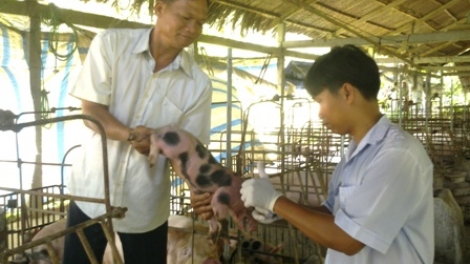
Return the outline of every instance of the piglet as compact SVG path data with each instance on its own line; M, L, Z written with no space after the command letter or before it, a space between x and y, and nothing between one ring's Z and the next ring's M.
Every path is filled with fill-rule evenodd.
M49 254L46 244L41 244L25 251L24 256L17 255L12 263L31 264L52 264L53 262ZM66 229L66 219L62 219L47 225L38 231L34 231L31 235L34 236L30 239L26 239L25 242L35 241L62 231ZM55 252L56 256L61 260L63 256L64 246L64 235L58 238L51 241L52 247Z
M209 220L210 234L213 235L219 230L219 221L226 220L230 213L237 225L238 229L246 233L257 230L257 223L251 214L251 210L245 208L241 199L240 190L243 179L227 168L221 165L194 135L183 129L173 125L169 125L158 129L151 135L149 159L150 167L156 163L158 155L161 154L169 159L176 174L185 181L192 192L197 193L209 192L214 195L211 203L214 213L213 219Z
M169 229L168 232L167 255L167 263L176 264L190 264L194 263L209 264L221 264L219 257L223 249L220 248L219 243L214 244L206 236L199 233L196 231L206 231L207 227L197 222L193 222L191 218L184 216L174 215L170 215L168 222ZM113 264L110 245L108 244L105 250L103 260L103 264ZM116 246L121 257L123 257L122 248L122 244L118 234L115 237ZM193 233L180 229L192 229L197 232ZM234 246L230 248L232 253L235 249L235 244L232 245Z

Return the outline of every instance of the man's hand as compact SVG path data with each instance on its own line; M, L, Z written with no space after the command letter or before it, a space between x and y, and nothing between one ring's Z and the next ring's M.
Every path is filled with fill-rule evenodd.
M269 211L274 212L273 208L276 201L282 194L276 191L264 169L263 163L258 162L258 169L260 178L256 179L251 179L247 180L242 183L242 187L240 191L242 200L245 207L257 207L269 210Z
M130 132L128 140L133 147L135 149L140 153L147 156L149 154L150 144L150 137L154 130L150 128L143 126L138 126L133 129Z
M212 195L208 193L197 194L193 192L191 192L190 197L191 202L191 206L193 207L195 213L201 217L202 219L207 220L211 219L214 215L213 210L211 205Z

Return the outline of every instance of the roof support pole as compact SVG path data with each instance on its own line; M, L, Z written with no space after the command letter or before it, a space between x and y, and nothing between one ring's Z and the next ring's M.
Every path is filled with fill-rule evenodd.
M42 67L41 56L41 21L40 14L36 12L37 0L28 0L28 10L30 21L30 31L27 35L29 56L26 56L29 67L30 89L35 112L34 116L35 120L41 120L41 71ZM38 164L42 162L42 126L35 126L37 154L35 162ZM35 165L35 168L33 177L32 186L26 186L29 188L36 188L42 186L42 170L41 165Z
M283 42L285 38L285 31L286 27L284 22L278 24L277 28L278 48L279 50L277 56L277 73L278 91L280 91L280 120L279 143L281 147L281 152L279 156L281 157L281 169L284 170L285 168L285 140L284 125L285 127L284 120L284 108L285 84L284 66L285 62L285 57L283 45ZM284 187L284 182L283 184L284 177L280 176L282 191L285 192Z
M429 124L429 119L432 118L432 104L431 99L432 95L431 88L431 76L430 72L428 72L426 73L425 84L426 103L425 106L426 106L425 111L425 127L426 135L429 136L430 136ZM442 107L442 106L443 105L439 106Z
M286 26L284 22L280 22L277 27L278 48L279 50L277 60L277 74L279 90L281 92L280 97L280 118L279 143L281 147L280 159L281 163L281 171L288 171L285 167L285 143L286 138L285 136L286 132L285 125L285 115L284 106L286 82L285 77L285 50L283 46L285 39L286 30ZM299 253L297 247L293 247L294 252L295 264L299 264ZM285 175L281 175L280 179L282 191L285 195ZM290 222L288 225L291 237L295 237L294 232L295 232Z

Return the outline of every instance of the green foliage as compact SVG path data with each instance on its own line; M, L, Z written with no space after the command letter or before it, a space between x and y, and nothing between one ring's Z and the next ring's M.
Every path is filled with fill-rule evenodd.
M444 77L444 86L442 92L442 98L445 105L468 104L470 99L467 92L464 90L461 82L459 78L455 76Z

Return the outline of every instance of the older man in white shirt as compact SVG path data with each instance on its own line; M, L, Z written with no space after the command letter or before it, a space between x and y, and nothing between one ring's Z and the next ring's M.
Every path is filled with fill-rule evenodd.
M205 144L210 143L211 81L188 53L183 50L199 36L208 14L208 2L204 0L162 0L155 3L155 13L158 17L156 25L150 29L110 29L100 33L93 39L78 80L70 94L82 100L83 113L94 117L103 124L106 134L110 177L109 182L111 205L127 207L125 218L112 221L121 238L125 263L166 263L167 221L170 209L170 181L168 167L163 155L155 166L150 168L147 161L149 146L149 136L154 129L170 124L174 124L192 132ZM104 198L104 188L101 137L95 125L87 121L88 129L84 132L81 153L75 163L67 186L71 194L89 197ZM105 208L102 204L83 202L72 202L68 215L68 227L105 213ZM69 264L90 263L77 236L73 234L66 237L64 258L63 262ZM103 231L98 224L84 230L98 261L102 259L106 243Z

